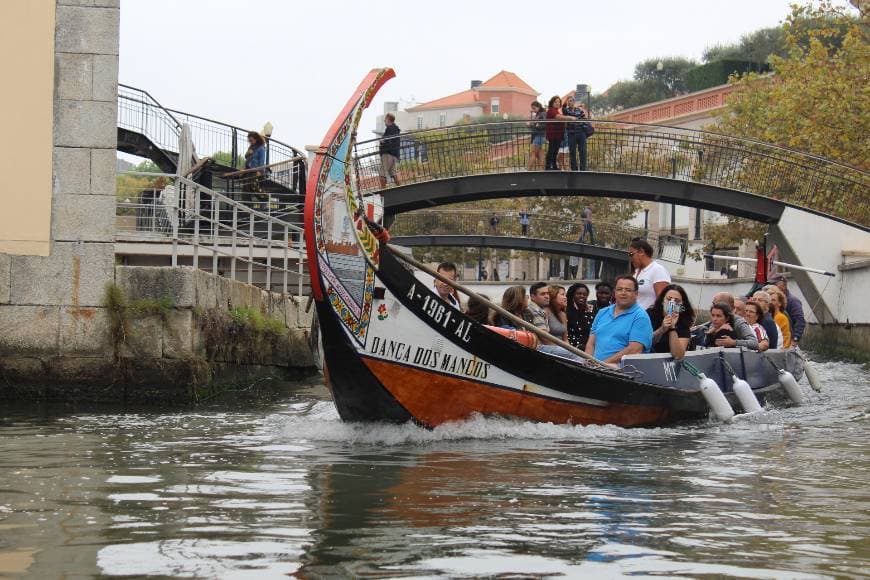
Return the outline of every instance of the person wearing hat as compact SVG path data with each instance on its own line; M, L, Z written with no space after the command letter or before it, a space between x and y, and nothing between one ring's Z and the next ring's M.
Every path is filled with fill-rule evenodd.
M771 278L769 282L774 284L785 294L786 298L785 312L789 318L791 323L791 338L792 346L797 346L802 336L806 326L806 322L802 305L800 300L788 291L788 282L786 277L782 274L776 274Z

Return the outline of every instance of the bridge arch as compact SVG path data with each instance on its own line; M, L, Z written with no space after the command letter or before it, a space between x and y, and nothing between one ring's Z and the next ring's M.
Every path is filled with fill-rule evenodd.
M497 198L557 195L583 195L660 201L716 211L769 223L783 258L797 264L836 270L847 254L870 249L870 173L816 156L757 141L695 130L624 122L592 121L596 133L588 139L587 171L541 171L529 162L532 129L527 122L504 122L469 124L403 134L397 186L384 188L379 177L379 140L356 143L353 158L357 191L363 194L381 194L386 216L457 202ZM834 281L818 280L808 273L794 273L819 322L841 322L854 315L844 305L844 275ZM849 274L853 280L848 292L870 293L870 278ZM828 235L808 236L811 231ZM862 322L869 314L859 313Z
M543 196L590 196L622 198L672 203L705 209L747 218L767 223L777 223L788 204L782 201L710 185L651 176L597 172L563 172L517 171L517 172L442 178L399 186L379 191L383 198L385 214L391 215L453 203L491 199Z

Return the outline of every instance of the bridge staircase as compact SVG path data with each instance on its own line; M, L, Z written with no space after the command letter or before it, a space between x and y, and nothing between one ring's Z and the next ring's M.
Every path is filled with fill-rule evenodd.
M183 129L188 128L194 151L188 165L195 171L187 173L194 181L237 200L249 203L261 209L268 207L272 215L289 223L301 223L301 206L304 202L307 170L307 163L304 153L274 138L267 139L267 163L260 176L244 171L244 153L247 148L247 130L236 126L165 107L146 91L119 83L118 107L117 150L148 159L168 174L177 174Z

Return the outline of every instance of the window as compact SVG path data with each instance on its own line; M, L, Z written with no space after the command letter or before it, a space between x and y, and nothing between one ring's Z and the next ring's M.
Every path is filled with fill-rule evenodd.
M447 117L446 113L439 113L439 127L443 127L446 126L447 122Z
M423 117L422 115L418 115L417 118L417 128L418 130L423 129Z
M491 105L490 110L491 108L491 114L498 114L500 111L500 99L497 97L493 97L491 100Z

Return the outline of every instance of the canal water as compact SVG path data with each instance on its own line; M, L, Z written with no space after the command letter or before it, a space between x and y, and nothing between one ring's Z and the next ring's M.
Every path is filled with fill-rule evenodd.
M811 401L804 407L776 409L726 425L710 422L660 429L558 426L482 418L429 431L413 427L341 424L322 384L302 384L284 399L243 411L219 407L172 413L70 412L58 414L6 413L0 421L0 577L52 579L137 576L207 578L429 577L655 577L824 578L865 576L870 563L870 377L857 365L819 363L825 389L820 395L806 389Z

